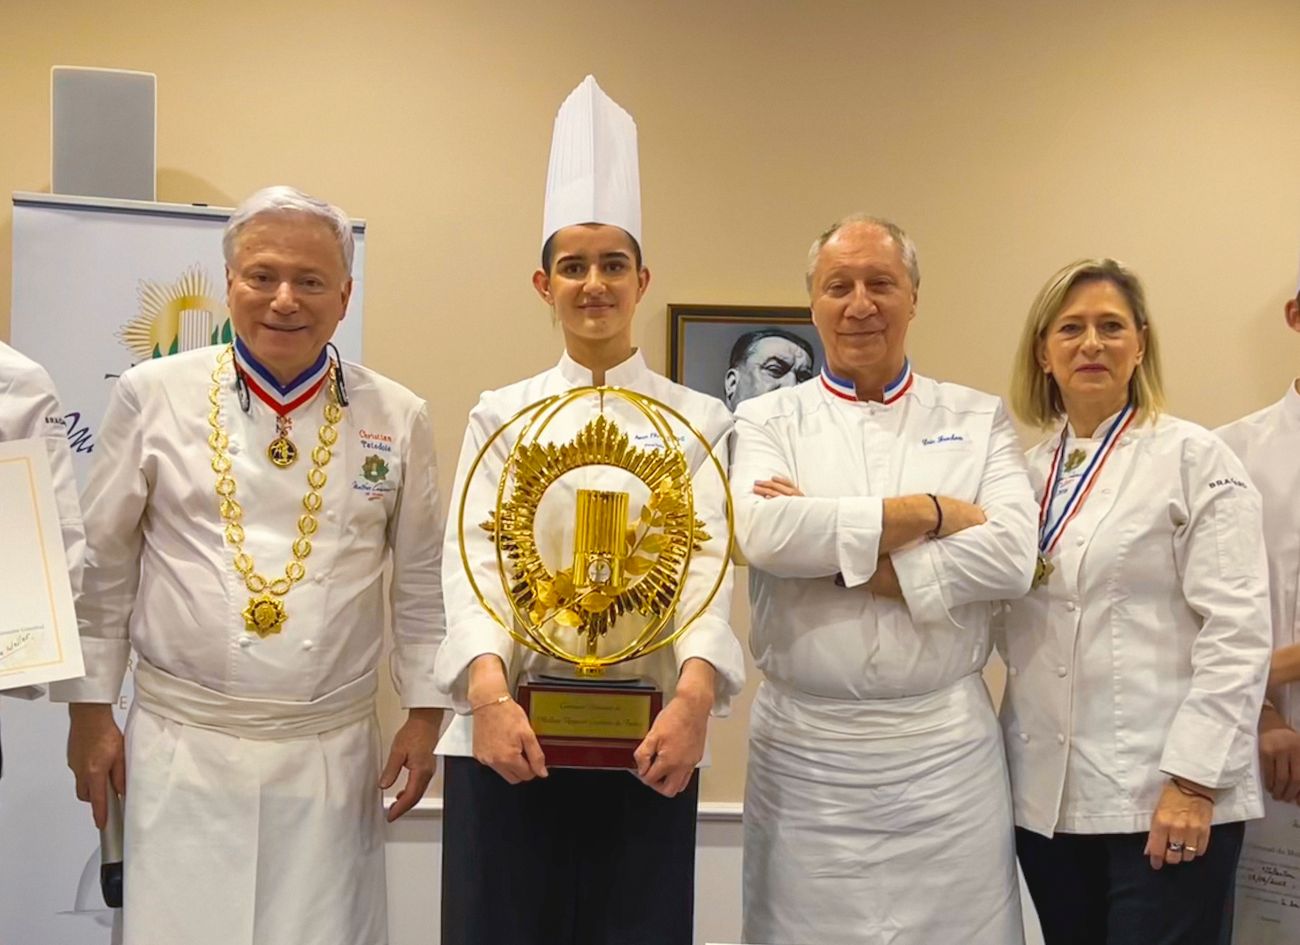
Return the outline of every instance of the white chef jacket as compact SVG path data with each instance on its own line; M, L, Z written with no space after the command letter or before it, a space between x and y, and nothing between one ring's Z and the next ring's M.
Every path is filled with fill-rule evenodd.
M1000 733L980 673L989 653L989 619L995 600L1023 593L1033 576L1035 507L1015 433L997 397L913 374L911 386L888 404L847 400L827 390L821 378L745 401L737 410L737 439L731 479L741 548L750 565L751 649L766 675L751 712L749 768L746 789L744 889L746 940L767 942L894 942L920 945L947 940L1002 945L1022 942L1008 789ZM878 566L884 498L926 492L978 503L988 522L939 540L920 540L890 553L904 600L880 598L863 588ZM767 499L752 493L756 480L788 477L805 495Z
M1241 460L1262 497L1264 512L1264 536L1268 559L1273 642L1274 649L1300 643L1300 623L1297 612L1297 599L1300 588L1300 470L1295 460L1300 456L1300 396L1292 383L1280 401L1221 428L1216 431ZM1300 725L1300 686L1284 686L1281 691L1278 709L1294 728Z
M441 524L427 405L399 385L359 365L344 364L348 393L303 579L283 599L289 617L280 632L262 639L247 631L241 614L251 598L223 535L208 440L211 378L221 348L210 347L140 364L124 374L110 397L85 498L88 545L86 574L78 608L87 677L51 687L58 701L111 702L117 699L131 646L142 661L126 732L124 944L184 941L200 945L260 945L265 942L308 941L322 945L383 945L387 942L379 731L373 705L374 678L383 643L385 566L391 563L392 675L403 706L440 706L442 698L433 685L433 664L443 630L439 576ZM246 414L239 405L232 367L226 367L218 398L246 533L245 549L268 580L280 576L290 557L326 401L323 391L291 414L300 457L288 470L272 466L265 450L276 434L276 414L254 396ZM298 728L304 713L317 721Z
M989 652L988 626L993 602L1024 594L1032 577L1036 512L1016 434L998 398L968 388L915 375L911 387L893 404L841 400L824 388L821 378L745 401L737 408L737 439L731 477L740 546L750 565L751 650L767 678L795 690L823 698L855 700L911 696L938 690L983 667ZM905 599L892 601L858 588L873 576L879 554L883 498L928 492L975 502L984 510L988 522L939 540L922 540L890 553ZM781 475L796 483L804 497L763 499L752 492L755 481ZM835 585L837 572L847 587Z
M383 644L384 565L392 557L391 603L394 644L389 666L404 708L444 705L433 681L433 665L443 627L439 576L441 525L428 406L405 388L360 365L344 363L349 403L340 424L305 576L283 599L289 616L281 632L262 639L246 631L242 613L250 597L224 538L211 462L208 394L218 346L142 363L123 374L111 397L97 444L96 461L84 495L89 543L87 569L78 611L87 676L52 688L59 701L109 703L118 697L130 649L165 672L225 694L300 702L312 700L355 680L378 664ZM294 412L294 439L302 455L291 469L275 468L264 453L276 432L275 412L253 396L248 414L241 410L230 369L220 398L246 534L245 549L267 579L280 576L291 557L317 430L323 422L324 393ZM388 472L372 483L362 468L371 455L381 458Z
M465 574L457 532L457 518L471 464L483 444L521 409L543 398L593 383L591 372L564 353L556 367L521 382L484 394L471 412L458 465L444 549L443 582L448 614L447 637L438 653L437 684L450 695L459 713L438 745L440 755L472 755L472 717L468 715L468 667L477 656L492 653L503 659L512 689L522 672L563 673L573 668L518 645L483 609ZM610 675L648 677L671 698L681 666L691 657L706 660L718 671L714 715L724 715L744 680L743 654L728 622L732 578L729 569L716 596L694 624L668 648L610 669ZM712 538L695 553L676 612L682 620L699 611L723 564L726 536L724 485L702 447L677 420L670 421L692 472L696 515ZM628 491L632 516L649 496L643 484L621 469L601 466L575 470L554 483L539 505L534 529L543 559L552 572L572 564L573 491L579 487ZM640 352L634 352L627 360L607 371L604 384L643 393L677 410L699 430L726 472L732 419L722 402L674 383L648 369ZM497 442L469 484L465 515L465 552L481 592L505 620L512 612L502 589L493 541L478 526L493 511L503 460L521 430L515 424ZM655 449L661 441L644 417L626 402L607 397L604 409L636 446ZM543 441L567 442L600 410L596 395L571 405L548 427Z
M85 536L67 439L67 422L52 380L43 368L0 341L0 442L32 438L42 438L46 443L70 580L74 597L80 588L85 545ZM41 687L25 686L4 694L22 697L38 697L43 691Z
M1009 669L1002 711L1017 824L1040 833L1145 833L1167 776L1175 775L1222 791L1215 806L1214 823L1237 821L1261 815L1254 736L1269 654L1268 595L1258 495L1238 460L1213 434L1190 422L1166 416L1124 432L1097 476L1090 496L1064 531L1050 558L1055 567L1046 584L1005 606L999 645ZM1029 451L1030 479L1041 497L1060 433Z
M0 442L40 437L46 444L60 519L60 526L74 595L79 590L85 546L85 536L67 439L67 421L52 380L41 366L0 341Z

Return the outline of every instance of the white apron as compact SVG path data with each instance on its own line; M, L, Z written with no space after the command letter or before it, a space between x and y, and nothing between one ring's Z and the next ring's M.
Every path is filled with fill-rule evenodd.
M1021 945L1023 930L1015 864L1011 803L999 727L980 676L973 673L938 691L917 696L863 701L830 700L806 695L768 681L760 687L751 711L750 753L744 812L744 941L769 945Z
M377 679L374 671L310 703L232 697L170 675L141 661L135 673L136 696L128 721L123 945L383 945L387 942L382 800L377 781L381 760L374 701Z

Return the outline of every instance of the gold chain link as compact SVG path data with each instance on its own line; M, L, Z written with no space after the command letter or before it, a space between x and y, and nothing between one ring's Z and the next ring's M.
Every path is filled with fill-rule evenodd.
M219 511L224 527L224 537L234 552L233 563L250 593L283 596L307 574L304 563L312 551L311 537L318 531L317 514L324 504L320 493L328 479L323 469L332 459L332 447L337 441L337 425L343 418L342 408L337 404L332 365L326 380L327 402L324 409L325 423L318 430L319 444L310 452L314 465L307 475L309 489L302 501L305 511L297 520L298 535L291 545L292 558L285 566L285 576L270 580L256 572L253 557L244 551L245 530L242 524L243 510L236 497L236 482L231 472L233 464L228 452L229 439L220 422L220 395L223 373L233 359L233 347L227 346L220 355L213 373L209 399L211 407L208 420L211 430L208 440L213 456L210 467L217 476L215 491L220 500Z

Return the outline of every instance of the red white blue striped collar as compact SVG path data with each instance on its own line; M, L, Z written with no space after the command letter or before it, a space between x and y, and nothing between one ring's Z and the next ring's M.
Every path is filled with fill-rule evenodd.
M324 347L315 363L286 385L281 385L270 371L257 360L240 338L236 337L234 344L234 360L249 389L278 414L284 416L313 398L328 377L330 369L330 359Z
M825 389L835 396L846 401L859 402L855 385L852 380L840 378L831 373L828 366L823 365L821 376L821 381ZM888 405L897 401L911 388L914 378L909 359L905 359L901 372L884 388L882 404Z

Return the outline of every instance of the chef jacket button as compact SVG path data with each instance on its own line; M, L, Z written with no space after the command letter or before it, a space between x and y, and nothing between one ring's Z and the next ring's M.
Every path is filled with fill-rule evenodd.
M1018 675L1018 669L1013 666L1009 666L1008 669L1009 675L1014 676Z
M1075 542L1077 547L1082 547L1085 543L1086 539L1082 537L1078 537Z
M1101 490L1103 495L1109 495L1113 493L1113 489L1108 487Z
M1022 742L1029 742L1029 735L1024 732L1019 733L1019 737Z
M241 648L247 648L252 645L252 640L249 636L244 636L239 639L238 644Z
M1067 611L1072 612L1076 610L1076 605L1074 601L1067 601L1065 606Z
M310 639L302 640L301 647L304 650L311 650L314 646L314 642Z
M1056 737L1058 744L1064 744L1066 740L1064 734L1058 733Z
M320 572L319 572L314 575L313 579L314 583L319 584L323 584L325 580L325 574Z
M237 455L240 451L240 446L236 443L229 443L227 448L227 452L232 455Z
M1067 676L1068 672L1066 665L1058 665L1056 672L1058 676L1063 678Z

